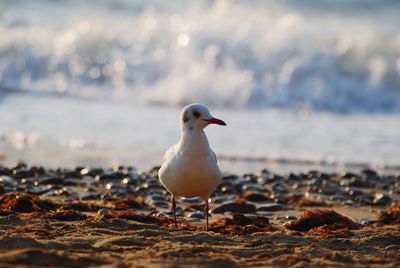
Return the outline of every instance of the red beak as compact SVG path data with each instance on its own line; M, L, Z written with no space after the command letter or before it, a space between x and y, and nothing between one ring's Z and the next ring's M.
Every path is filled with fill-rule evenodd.
M203 119L206 121L210 124L216 124L226 126L226 123L224 121L217 118L212 118L210 119Z

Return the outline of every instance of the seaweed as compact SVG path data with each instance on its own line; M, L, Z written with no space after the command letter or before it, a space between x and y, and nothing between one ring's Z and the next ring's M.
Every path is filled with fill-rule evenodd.
M215 232L234 235L241 234L250 234L254 233L272 231L272 226L269 221L268 217L259 216L249 217L239 213L235 213L232 218L222 218L211 224L210 230Z
M92 203L85 203L81 202L77 201L79 202L74 202L68 203L62 206L62 209L65 210L74 210L82 212L95 212L102 208L102 207Z
M72 210L59 210L61 211L47 212L35 212L30 215L30 218L51 219L62 221L74 221L83 220L87 219L87 216L76 211Z
M308 231L314 228L326 225L332 225L332 228L343 229L343 228L352 229L356 229L360 226L358 224L347 217L338 213L333 210L328 210L315 209L311 210L306 210L301 218L284 226L288 229L291 230L299 231L303 232Z
M135 221L143 223L156 224L160 226L168 226L171 224L173 224L173 220L169 218L161 216L144 215L135 213L131 210L127 210L129 211L109 212L107 213L96 217L96 219L100 220L105 219L122 219Z
M0 197L0 209L16 212L22 213L26 213L42 211L48 211L58 209L59 205L47 200L42 199L37 196L28 194L5 194Z
M381 213L378 217L378 221L385 224L400 224L400 205L391 205L388 210Z
M324 239L337 238L346 238L350 237L354 235L354 232L349 229L347 225L335 223L336 224L329 225L325 225L313 228L307 234L315 236L319 236L319 237Z
M145 202L143 197L141 196L140 196L136 198L132 196L129 196L128 198L121 200L117 200L111 201L111 202L116 210L120 210L137 209L142 209L148 207L148 206Z

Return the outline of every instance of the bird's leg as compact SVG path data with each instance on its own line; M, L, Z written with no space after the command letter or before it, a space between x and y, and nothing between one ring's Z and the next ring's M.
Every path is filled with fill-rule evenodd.
M206 202L204 210L206 221L206 231L208 231L208 215L209 209L208 198L205 200Z
M178 227L176 217L176 201L174 196L172 196L172 204L173 214L175 227Z

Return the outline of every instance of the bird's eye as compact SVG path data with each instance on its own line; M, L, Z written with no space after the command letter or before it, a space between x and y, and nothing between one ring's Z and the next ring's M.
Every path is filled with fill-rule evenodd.
M197 111L193 111L193 116L194 114L195 118L199 118L200 117L200 113Z

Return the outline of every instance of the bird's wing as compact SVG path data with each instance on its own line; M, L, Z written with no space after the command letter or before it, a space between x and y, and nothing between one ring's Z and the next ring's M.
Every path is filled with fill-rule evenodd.
M175 153L176 145L174 145L170 147L166 152L163 159L163 163L164 163L169 159L171 158L171 155Z
M215 163L217 163L217 158L215 152L210 149L211 153L213 156L215 160Z

